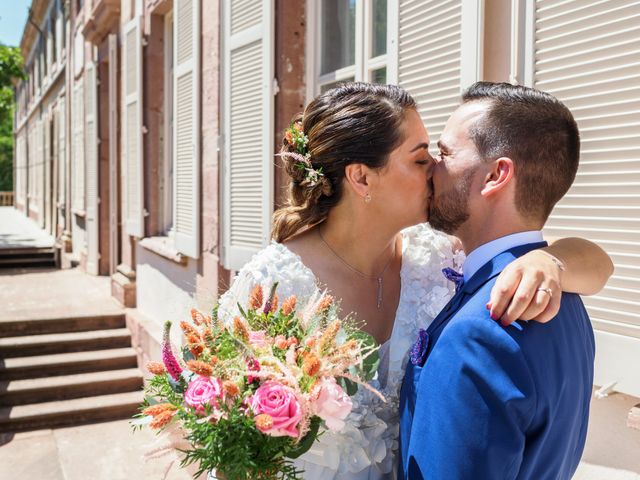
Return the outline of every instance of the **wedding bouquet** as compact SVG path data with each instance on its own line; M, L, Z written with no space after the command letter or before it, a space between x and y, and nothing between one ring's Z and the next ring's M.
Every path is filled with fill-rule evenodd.
M192 323L182 321L180 325L185 337L181 360L175 356L169 337L171 322L166 322L162 346L162 362L151 362L147 367L153 375L145 388L145 399L133 427L148 426L159 431L177 427L183 438L181 466L197 464L197 476L212 470L225 479L299 479L302 472L295 468L293 460L307 451L324 429L339 431L352 408L350 396L355 394L358 388L368 388L378 395L366 382L372 379L378 367L377 347L372 337L358 329L352 320L338 318L338 308L331 296L319 294L299 305L296 296L289 297L279 306L276 283L266 297L260 284L254 287L245 306L238 304L240 315L224 319L215 307L210 317L192 309Z

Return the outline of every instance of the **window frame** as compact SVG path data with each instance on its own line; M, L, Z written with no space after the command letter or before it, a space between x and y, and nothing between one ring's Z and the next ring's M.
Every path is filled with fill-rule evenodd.
M373 5L372 0L356 1L355 28L355 63L328 73L321 74L322 30L322 4L323 0L306 0L307 17L316 19L308 24L306 42L308 46L308 52L306 65L307 77L307 102L320 93L322 86L336 82L351 80L370 82L372 73L381 68L386 68L386 83L392 83L396 82L397 72L396 34L397 4L398 0L387 0L387 45L386 52L370 59L373 21Z

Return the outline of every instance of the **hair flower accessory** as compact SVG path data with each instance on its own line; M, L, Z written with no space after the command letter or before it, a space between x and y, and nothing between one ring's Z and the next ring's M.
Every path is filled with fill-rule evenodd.
M304 177L310 187L313 187L318 184L324 175L321 167L317 169L312 166L310 154L307 147L309 141L303 130L301 121L295 121L286 129L284 137L289 146L296 150L289 152L282 152L276 156L293 158L298 162L294 165L304 172Z

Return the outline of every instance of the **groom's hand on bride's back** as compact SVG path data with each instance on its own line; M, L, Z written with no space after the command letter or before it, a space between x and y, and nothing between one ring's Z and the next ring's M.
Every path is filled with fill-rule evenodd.
M553 319L557 314L560 308L562 292L562 268L552 256L540 250L535 250L519 258L507 266L500 274L491 292L490 299L486 306L492 318L506 327L517 320L530 320L545 323Z

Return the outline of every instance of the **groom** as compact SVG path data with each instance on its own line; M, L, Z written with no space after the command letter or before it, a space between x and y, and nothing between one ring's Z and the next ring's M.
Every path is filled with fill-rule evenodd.
M569 110L551 95L529 88L506 84L476 83L463 94L463 102L449 120L439 142L440 156L433 173L434 196L430 209L430 225L460 238L467 256L463 269L464 282L447 306L417 340L403 382L400 403L401 424L399 478L440 480L477 479L569 479L577 468L585 443L593 375L594 339L591 324L579 296L563 293L559 315L547 324L519 321L506 328L490 318L486 305L498 274L517 257L545 245L540 231L556 202L567 192L577 172L580 146L578 128ZM536 295L550 295L543 285Z

